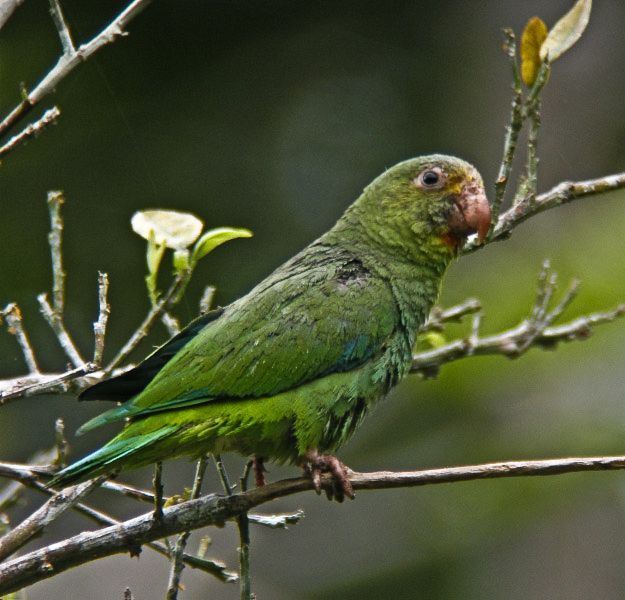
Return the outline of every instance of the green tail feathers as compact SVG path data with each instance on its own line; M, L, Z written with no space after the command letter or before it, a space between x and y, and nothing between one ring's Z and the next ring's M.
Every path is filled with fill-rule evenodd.
M85 423L76 430L76 435L80 436L88 431L105 424L123 419L127 416L128 406L122 405L107 411L93 418Z
M176 427L166 427L156 431L151 434L138 437L132 437L125 439L114 439L103 447L60 471L48 484L49 487L62 487L104 474L113 471L118 464L130 455L135 453L170 435L175 431Z

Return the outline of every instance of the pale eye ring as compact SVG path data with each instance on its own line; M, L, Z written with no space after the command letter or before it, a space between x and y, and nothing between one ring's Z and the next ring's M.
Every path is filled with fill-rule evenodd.
M416 177L414 181L415 185L423 189L441 189L446 181L446 175L441 169L437 167L427 168Z

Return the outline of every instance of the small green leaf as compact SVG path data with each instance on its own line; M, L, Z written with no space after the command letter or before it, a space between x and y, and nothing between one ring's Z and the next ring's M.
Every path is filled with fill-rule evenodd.
M177 274L189 268L189 251L186 249L179 249L174 252L173 259L173 266Z
M523 80L530 89L536 80L542 61L539 54L542 45L547 36L547 29L545 24L539 17L535 17L528 22L522 36L520 52L521 60L521 73Z
M557 58L574 45L581 36L588 23L592 4L592 0L578 0L570 11L560 19L550 31L540 49L540 58L543 60L548 57L551 62Z
M148 272L152 275L156 276L159 268L162 257L166 248L164 243L156 244L154 231L150 230L148 237L148 242L146 259L148 268Z
M155 240L154 232L150 231L148 235L148 240L146 258L148 273L145 278L148 294L153 305L157 303L159 294L157 288L157 277L159 268L166 246L163 244L158 245Z
M252 232L246 229L240 228L231 228L223 227L211 230L202 235L195 245L191 260L192 264L196 263L218 246L230 240L238 238L248 238L253 236Z
M131 224L134 231L148 241L152 231L156 244L160 245L164 244L167 248L178 249L185 248L192 244L199 236L203 227L203 222L193 214L170 210L146 210L136 212L131 219Z
M430 331L420 336L420 341L425 343L429 345L433 349L439 348L445 345L447 341L445 337L442 333L434 331Z

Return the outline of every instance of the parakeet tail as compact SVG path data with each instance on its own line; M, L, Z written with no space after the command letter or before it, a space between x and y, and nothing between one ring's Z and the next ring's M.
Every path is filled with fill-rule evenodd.
M48 483L48 487L62 487L103 474L113 471L120 460L170 435L177 428L173 427L166 427L147 435L118 440L113 440L98 450L63 469Z

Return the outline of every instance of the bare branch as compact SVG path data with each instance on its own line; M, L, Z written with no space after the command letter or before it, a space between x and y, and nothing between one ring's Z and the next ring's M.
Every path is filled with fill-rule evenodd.
M503 156L495 186L495 194L491 209L491 227L496 225L505 195L510 175L518 137L524 121L522 104L523 100L521 79L519 74L516 56L516 41L512 29L503 29L506 40L504 47L509 57L513 78L513 88L514 92L511 112L510 123L506 130Z
M0 463L0 476L7 477L13 479L14 483L0 494L0 506L6 506L19 492L19 488L30 488L51 497L57 493L44 485L39 479L40 474L52 474L56 469L50 466L56 452L55 448L32 459L38 464L24 465L5 463ZM232 583L238 581L237 574L228 570L226 565L219 561L182 553L182 560L186 565L205 572L214 576L223 582ZM77 503L71 508L99 525L109 526L123 523L102 512L92 508L82 503ZM153 503L154 495L128 485L104 480L101 487L118 491L129 497ZM292 515L284 515L258 516L260 523L269 527L284 528L289 524L297 522L301 514L296 513ZM146 545L162 555L169 558L170 550L165 544L158 542L151 542ZM277 522L272 525L273 518Z
M182 572L184 566L182 557L190 535L191 531L185 531L179 535L172 553L171 554L171 566L166 596L166 600L177 600ZM195 500L200 496L202 483L206 469L207 463L207 458L204 454L198 461L195 474L193 487L190 498Z
M480 301L476 299L468 299L462 303L451 307L447 309L442 309L436 305L431 311L429 317L425 324L418 330L422 333L433 330L437 331L441 331L447 322L458 322L466 315L480 311L482 307Z
M474 315L471 333L467 339L459 339L431 350L414 353L410 372L419 374L427 378L436 377L442 365L466 357L480 355L502 355L515 359L530 348L536 346L551 350L561 341L585 340L591 335L593 326L610 321L625 314L625 303L613 309L584 316L565 324L553 327L553 323L572 302L578 293L580 282L575 278L558 303L550 309L557 282L557 274L551 270L549 259L545 260L538 278L537 295L529 317L515 327L492 336L480 337L479 332L481 321L481 313ZM468 301L444 311L433 311L433 315L420 332L435 328L442 331L445 320L438 315L461 317L480 308L478 301Z
M523 200L502 215L492 235L492 240L498 240L502 239L519 224L541 212L567 203L576 199L625 188L625 172L594 179L576 182L562 182L547 192L536 196L535 201L531 202L527 199Z
M578 199L625 188L625 172L594 179L575 182L563 182L555 186L550 190L535 197L531 196L523 198L516 204L501 215L498 220L496 225L483 245L477 245L476 241L471 241L465 245L462 251L463 255L471 253L494 241L502 241L508 238L513 229L525 221L542 212Z
M0 381L0 405L10 401L25 397L44 394L60 394L68 392L71 382L95 371L98 367L92 363L87 363L81 367L62 373L42 374L44 373L30 374L30 376Z
M75 49L69 29L66 23L58 0L50 0L50 13L57 29L62 46L64 55L70 56L75 53Z
M31 464L0 463L0 476L13 479L16 485L21 485L51 495L55 492L47 488L42 489L43 485L37 477L41 474L51 475L56 469L51 466L58 452L56 447L46 452L37 455L31 460ZM298 510L293 513L275 514L262 514L252 513L248 514L249 522L274 529L286 529L289 525L296 524L300 521L304 514L302 510ZM101 484L102 489L113 491L131 499L153 505L155 500L153 493L118 481L107 480ZM87 516L102 524L111 524L120 522L108 517L109 521L93 517L93 512L87 512ZM11 494L7 491L2 491L0 495L0 509L2 509L4 498ZM94 511L80 504L73 508L79 512L84 508L89 511ZM172 503L173 498L164 495L163 499L167 505ZM163 545L165 555L169 556L169 552Z
M48 235L48 239L51 251L53 278L53 299L54 313L59 320L62 320L63 316L65 300L65 282L66 276L62 262L62 242L63 222L61 214L61 207L65 201L61 191L56 191L52 192L48 192L47 201L50 214L51 230ZM80 363L74 363L78 367Z
M60 9L57 15L53 13L63 44L64 52L56 64L32 92L25 94L23 99L7 117L0 124L0 136L2 136L27 114L44 98L53 91L58 85L78 64L89 59L97 50L121 36L125 35L124 30L130 21L136 16L149 4L151 0L134 0L106 27L90 41L82 45L78 49L74 49L70 39L63 41L70 33L65 34L62 30L67 30L61 14L59 23L56 18L60 15Z
M205 287L204 291L199 303L199 311L201 315L209 311L211 307L215 292L215 287L209 285Z
M593 327L625 315L625 304L620 304L612 310L594 313L574 320L562 325L537 329L535 324L526 319L516 327L495 335L479 338L471 342L467 340L457 340L439 348L414 354L410 372L420 374L426 377L435 377L442 365L470 356L503 355L512 358L517 358L531 347L540 347L544 349L552 349L560 342L580 341L586 339L591 335Z
M212 525L220 524L271 500L314 489L311 479L302 477L280 481L246 492L224 497L211 495L165 508L162 520L155 521L151 511L134 519L93 532L85 532L0 565L0 594L6 594L56 575L70 568L110 555L134 551L143 544L171 535ZM568 458L532 461L518 461L420 471L402 472L349 473L349 479L355 490L389 489L492 478L556 475L575 472L625 469L625 455L608 457ZM322 483L324 487L333 485L330 476L324 476Z
M154 324L169 307L172 302L176 297L177 293L188 277L189 271L180 271L177 275L167 293L153 306L143 322L120 351L110 364L106 367L105 371L109 373L126 358L143 338L147 336L151 328Z
M50 305L47 299L47 295L44 293L37 296L40 306L40 310L45 319L53 330L62 348L75 367L82 369L86 368L85 362L80 355L76 347L70 337L66 329L63 321Z
M33 350L23 327L21 312L16 302L6 306L0 313L0 323L3 317L6 319L9 332L15 336L20 347L31 375L37 377L40 373Z
M97 320L93 325L95 342L94 343L94 348L93 363L99 366L101 366L104 349L106 328L110 312L110 306L107 301L108 287L108 275L99 271L98 278L99 316Z
M22 4L23 0L2 0L0 3L0 29L3 27L17 7Z
M16 477L12 477L13 480L6 487L0 491L0 512L7 510L11 505L15 503L26 486L22 482L26 476L28 480L35 481L37 476L29 467L38 468L44 466L49 466L54 460L57 454L57 448L52 448L47 450L37 452L30 460L30 465L10 465L4 464L3 476L7 475L7 466L9 472L13 470L11 467L16 469Z
M0 561L12 554L34 537L38 535L65 512L100 485L106 477L100 477L62 490L26 519L0 539Z
M179 333L181 328L179 323L177 319L167 312L166 311L161 314L160 320L163 324L167 330L169 336L173 337Z
M29 124L22 132L8 140L0 149L0 159L21 144L26 142L40 133L49 125L56 122L61 113L59 109L56 106L47 110L42 117L33 123Z

